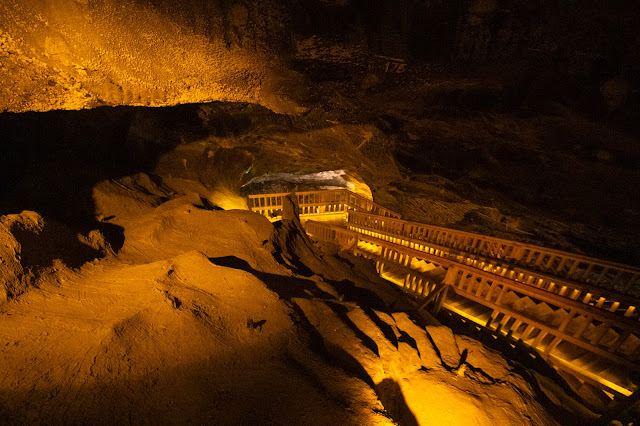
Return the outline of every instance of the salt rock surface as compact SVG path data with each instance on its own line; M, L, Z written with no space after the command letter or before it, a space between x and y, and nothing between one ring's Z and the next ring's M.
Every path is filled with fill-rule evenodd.
M519 375L511 375L508 386L498 382L477 379L465 375L461 376L442 367L440 357L428 362L430 369L421 369L416 349L403 342L399 342L397 350L382 330L381 325L360 309L347 306L330 306L319 300L294 299L312 326L316 328L328 353L344 368L357 374L373 386L380 400L393 419L401 424L530 424L550 425L556 423L532 403L533 391ZM473 360L498 376L500 365L493 371L487 366L497 354L485 355L486 359L481 360L482 355L474 353ZM414 324L413 333L417 341L423 341L421 348L431 345L424 330ZM397 315L402 325L396 323L398 329L412 329L403 318L407 314ZM464 342L468 348L476 344Z
M304 424L388 424L388 418L379 412L383 409L368 384L347 377L339 384L330 378L331 367L319 362L301 341L289 307L257 276L273 280L286 275L264 248L261 231L268 237L273 227L263 217L245 212L221 212L198 210L181 200L155 209L155 218L142 216L126 229L127 245L118 257L86 265L75 273L43 277L34 289L0 310L0 361L4 368L0 383L0 414L7 423L43 423L52 420L62 423L148 422L155 423L203 422L221 424L253 423ZM232 254L247 263L236 262L242 268L217 266L221 256ZM312 380L305 363L320 365ZM316 384L320 382L328 384L332 398ZM29 370L24 369L25 358L29 360ZM197 230L199 238L188 238ZM193 251L199 247L210 252Z
M510 374L512 369L506 360L498 353L489 349L481 343L465 336L457 335L455 337L458 347L463 351L467 351L465 362L470 365L475 369L479 369L492 380L503 381Z
M144 265L88 268L83 275L60 284L58 289L52 284L44 286L42 292L29 293L0 320L2 349L0 355L7 372L0 380L4 418L8 423L41 422L54 418L63 423L87 422L94 423L134 421L155 423L206 422L224 423L269 421L279 423L298 423L311 413L318 422L329 422L336 418L347 422L351 421L311 386L303 376L286 367L284 352L295 333L286 306L256 278L248 273L214 265L201 253L187 253L176 258ZM30 358L30 373L25 375L18 367ZM248 319L262 322L261 329L247 327ZM5 342L22 341L19 348L6 348Z
M52 109L81 109L103 104L112 105L146 105L155 106L219 100L262 103L279 112L294 113L305 110L286 94L294 73L284 71L277 65L278 39L286 37L281 10L275 2L251 2L241 6L249 16L246 24L240 25L229 8L214 2L205 5L182 2L180 10L170 10L158 4L123 3L107 0L96 2L64 0L0 2L0 56L3 66L0 70L3 80L13 82L0 88L0 111L44 111Z
M440 365L441 360L433 346L432 342L427 335L424 329L413 323L406 313L402 312L393 313L393 317L396 322L398 328L406 333L415 340L419 353L423 368L431 369Z
M282 267L276 263L265 249L265 245L271 236L272 226L266 218L247 211L210 211L197 208L185 198L179 198L167 202L135 221L135 226L125 227L125 241L120 256L137 261L151 261L169 258L191 250L199 250L211 258L232 257L242 259L253 268L260 268L270 272L275 271L282 271Z
M156 207L163 203L168 197L173 194L169 191L160 189L150 181L149 176L143 173L140 173L133 176L128 176L116 182L112 181L104 181L94 186L92 196L94 203L96 216L101 219L108 218L113 218L112 222L117 223L123 220L130 219L140 215L149 213Z
M378 356L386 361L385 368L387 375L393 377L419 370L421 366L420 358L415 350L405 343L401 342L394 342L390 341L381 328L380 320L377 325L361 308L354 308L347 313L348 318L352 321L355 326L375 342L378 352Z
M460 354L455 337L447 327L419 327L404 312L389 313L386 308L399 298L393 287L369 283L315 246L301 229L293 199L285 209L285 220L276 227L260 216L243 210L219 211L195 207L200 197L182 196L120 219L126 239L120 252L75 270L41 277L37 287L0 308L0 361L8 373L0 376L0 414L11 423L39 423L51 418L64 423L145 422L267 423L290 424L442 424L455 421L476 424L554 424L522 377L511 374L508 386L449 371L459 365ZM464 342L469 364L499 377L502 364L491 367L492 357L483 353L480 344ZM22 368L28 358L30 369Z
M459 367L461 355L454 334L450 328L443 326L428 326L426 329L427 333L434 343L439 353L443 364L450 368L455 368Z
M64 225L50 221L45 221L38 213L30 211L24 211L18 214L0 216L0 302L22 294L32 284L39 273L45 269L68 266L76 267L88 261L104 256L110 249L99 231L93 230L86 236L75 233Z
M398 340L402 338L402 334L396 325L393 316L386 313L378 311L374 311L376 318L389 328L385 334L388 339L391 338L394 345L398 346ZM392 333L392 335L388 335L388 333Z
M313 274L320 275L327 279L338 281L343 280L350 274L345 270L345 266L332 257L326 257L318 250L304 230L297 213L298 206L296 197L291 195L283 197L282 220L274 225L274 229L270 242L270 249L287 265L295 271L308 276Z
M362 341L349 326L338 318L327 304L319 300L294 299L295 304L299 306L310 323L319 333L328 352L343 365L351 369L369 383L380 383L386 376L383 365L378 362L377 346L364 345Z
M23 220L17 215L0 216L0 282L2 282L0 289L0 303L6 301L10 295L17 293L22 291L22 278L24 270L20 260L21 246L11 231L17 221L21 220L29 227L37 231L42 228L41 219L34 213L32 214L26 213Z

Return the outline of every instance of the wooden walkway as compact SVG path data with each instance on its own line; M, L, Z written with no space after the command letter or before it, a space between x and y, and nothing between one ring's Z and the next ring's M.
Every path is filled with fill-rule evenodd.
M395 283L417 298L423 307L431 306L435 312L444 308L489 329L496 335L529 345L561 373L578 394L598 397L603 407L630 396L639 385L630 379L640 372L640 342L639 299L624 294L633 294L640 289L640 268L620 264L534 245L404 220L396 213L364 197L344 190L297 192L300 214L307 232L316 239L335 243L359 256L375 261L377 270L383 278ZM284 194L249 195L250 209L278 221Z

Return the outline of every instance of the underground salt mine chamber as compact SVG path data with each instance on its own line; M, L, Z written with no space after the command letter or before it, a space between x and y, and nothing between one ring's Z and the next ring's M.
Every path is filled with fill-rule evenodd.
M479 425L634 425L640 418L640 199L639 56L638 9L630 2L407 1L313 0L211 1L25 0L0 3L0 424L94 424Z

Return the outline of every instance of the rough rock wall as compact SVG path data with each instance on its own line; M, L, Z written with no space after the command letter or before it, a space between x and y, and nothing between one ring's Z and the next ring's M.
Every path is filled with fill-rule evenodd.
M13 0L0 3L0 112L84 108L99 105L162 105L219 100L256 102L280 112L299 112L305 96L298 91L304 85L297 74L287 70L290 63L308 44L326 46L327 56L361 55L368 59L381 55L404 59L438 63L495 64L499 75L509 74L501 65L514 62L524 84L532 81L547 92L560 91L569 97L603 101L611 111L631 108L640 86L640 31L640 13L631 0L615 2L588 1L458 0L452 2L405 0L190 0L186 1L164 0Z
M277 110L282 108L270 94L272 77L278 67L276 57L285 55L288 47L287 14L286 2L266 1L245 3L223 0L209 2L200 0L184 2L163 1L159 2L111 0L20 0L0 3L0 77L4 83L0 87L0 111L15 111L86 108L102 104L115 105L165 105L216 100L247 101L267 104Z
M85 235L76 234L67 227L53 221L45 221L38 213L24 210L20 214L0 215L0 285L0 303L18 296L24 292L35 283L37 277L46 272L57 271L66 266L76 268L89 261L103 257L108 253L112 253L111 249L100 231L94 230Z
M624 0L615 2L566 0L552 2L544 0L471 0L465 14L460 17L457 39L454 54L458 61L481 63L494 63L499 67L506 63L517 64L528 84L544 88L547 93L554 93L575 99L594 106L601 102L604 110L615 112L622 110L631 111L638 102L637 92L640 87L640 11L635 2Z

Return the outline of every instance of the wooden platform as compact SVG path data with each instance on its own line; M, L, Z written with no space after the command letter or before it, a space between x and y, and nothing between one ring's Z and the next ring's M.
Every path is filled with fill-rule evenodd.
M564 376L568 377L568 383L579 393L598 394L604 407L628 398L639 386L630 379L640 372L640 343L639 298L628 295L640 290L640 268L529 244L404 220L396 213L347 190L296 192L301 218L308 233L315 238L335 243L359 256L371 259L382 277L396 284L422 301L423 307L430 307L436 312L443 308L494 331L496 336L521 342L533 348ZM249 196L251 209L273 220L279 220L284 194L263 194Z

